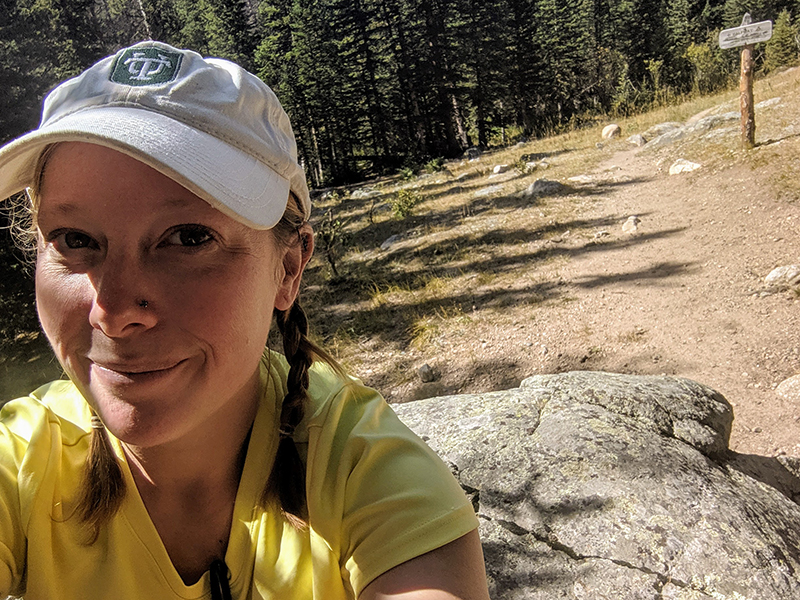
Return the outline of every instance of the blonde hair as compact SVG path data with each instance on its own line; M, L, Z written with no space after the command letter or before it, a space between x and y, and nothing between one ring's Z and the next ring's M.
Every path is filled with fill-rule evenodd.
M26 266L34 265L38 240L37 225L37 215L40 201L39 194L46 164L58 144L49 144L43 150L39 156L35 165L33 181L31 186L26 188L25 192L14 195L6 201L6 205L10 222L10 232L17 248L24 253L26 260Z
M283 351L289 366L287 381L287 392L282 402L280 417L278 450L270 473L266 475L260 503L275 506L294 527L306 527L308 518L305 489L305 467L293 440L292 434L304 417L308 397L309 369L315 360L324 361L342 375L343 371L334 358L311 341L308 336L308 319L298 298L287 311L274 310L274 319L283 340ZM77 504L77 513L91 531L90 544L97 539L101 526L114 516L126 495L126 486L121 467L112 447L106 431L92 409L91 441ZM308 244L303 229L306 224L305 214L298 198L290 192L284 215L278 224L271 230L278 244L283 247ZM39 195L47 161L56 145L49 145L42 153L37 163L33 185L27 190L28 200L26 210L28 217L27 225L20 229L21 234L18 238L26 249L35 248L36 232L36 216L39 206Z

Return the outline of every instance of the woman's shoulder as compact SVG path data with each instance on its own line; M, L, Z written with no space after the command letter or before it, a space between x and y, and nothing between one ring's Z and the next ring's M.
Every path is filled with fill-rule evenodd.
M309 428L336 428L341 436L346 431L359 430L359 424L385 432L393 428L392 422L397 420L394 414L381 394L374 389L365 385L360 379L349 375L339 368L317 361L310 370L308 394L310 399L307 414L307 424Z
M375 403L382 404L386 403L377 391L364 385L359 379L347 374L339 365L332 365L322 360L316 360L309 369L308 402L306 406L304 421L310 426L318 425L325 420L333 407L341 408L347 407L351 410L360 411L365 405ZM274 352L265 355L265 361L271 372L280 383L277 392L280 397L286 393L286 380L288 376L289 366L284 356Z
M90 414L87 402L70 380L56 380L38 388L30 394L5 403L0 411L0 424L16 437L30 442L45 427L55 426L60 429L61 444L72 445L90 431Z

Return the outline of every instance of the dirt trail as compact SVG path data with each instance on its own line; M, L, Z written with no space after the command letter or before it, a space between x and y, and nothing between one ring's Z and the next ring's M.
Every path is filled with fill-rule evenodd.
M617 219L607 232L622 241L611 251L580 253L559 271L575 300L548 319L551 337L565 339L564 356L586 353L580 368L685 376L716 388L734 405L735 419L732 446L736 451L766 455L785 453L800 457L800 404L782 398L773 390L781 381L800 372L799 299L791 290L764 296L763 278L776 266L797 262L800 257L800 205L776 201L761 178L768 176L741 164L713 173L700 171L669 176L669 162L659 166L654 154L632 150L615 153L598 169L621 184L582 211L583 218ZM622 235L621 224L631 214L641 218L635 235Z
M690 173L669 176L667 169L681 149L671 147L667 153L628 148L620 142L598 169L571 185L575 194L540 199L533 205L494 210L494 216L474 224L495 231L512 231L532 217L550 219L547 236L538 234L520 239L522 258L515 261L513 283L494 290L495 298L512 295L515 301L493 306L483 286L464 325L452 319L425 348L394 353L375 343L362 349L371 359L355 372L397 402L435 395L507 389L531 374L586 370L678 375L699 381L721 392L734 405L735 419L731 447L739 452L766 455L787 454L800 457L800 399L786 400L774 391L779 382L800 373L800 298L793 290L767 294L764 278L774 267L800 262L800 203L776 199L767 182L776 172L768 168L750 169L748 160L720 161ZM386 373L401 361L408 370L428 362L441 374L437 382L421 384L418 378L393 387ZM634 235L623 233L622 224L633 214L641 220ZM537 289L548 290L537 299ZM471 227L469 218L460 227Z

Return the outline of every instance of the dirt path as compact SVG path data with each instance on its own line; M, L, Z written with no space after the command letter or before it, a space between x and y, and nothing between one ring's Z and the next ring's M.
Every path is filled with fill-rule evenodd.
M763 296L763 277L776 266L796 262L800 254L800 208L796 204L776 202L758 173L741 164L713 174L697 172L671 176L647 153L626 150L612 157L600 167L611 171L617 180L639 180L638 185L620 188L592 207L594 216L639 215L641 222L629 245L610 252L583 253L562 270L581 310L563 311L557 331L566 333L585 323L592 331L589 342L604 350L592 366L602 369L675 374L694 379L721 391L736 408L732 447L741 452L800 455L800 405L783 398L773 390L781 381L800 372L800 333L797 295L790 291Z
M556 215L547 236L539 233L519 241L529 259L514 258L514 282L476 300L462 327L452 318L425 348L392 353L379 344L364 347L372 362L355 372L399 402L427 396L510 388L529 375L577 370L595 370L688 377L717 389L734 405L735 419L731 447L739 452L766 455L786 454L800 456L800 400L790 401L774 392L778 383L800 372L800 298L792 290L768 294L763 279L775 267L800 261L800 204L775 198L765 180L775 174L768 169L751 170L745 161L730 161L672 177L667 172L675 152L668 158L651 151L627 149L610 153L597 170L572 186L578 193L566 198L546 198L536 207L516 207L497 212L482 226L505 232L540 209L538 216ZM417 378L395 387L374 365L404 363L409 370L427 362L441 374L436 382L421 384ZM635 234L623 233L622 224L632 214L641 219ZM496 298L513 293L513 302L498 306ZM562 216L568 204L570 217ZM460 227L470 227L468 218Z

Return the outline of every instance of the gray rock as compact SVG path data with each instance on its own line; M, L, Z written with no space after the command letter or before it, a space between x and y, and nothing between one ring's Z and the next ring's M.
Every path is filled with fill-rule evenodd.
M483 188L474 192L473 196L474 198L489 196L503 191L503 186L498 184Z
M649 141L652 139L674 130L682 128L683 124L676 122L666 122L654 126L645 131L642 135L645 139Z
M473 160L479 158L483 152L479 148L475 147L467 148L462 157L469 160Z
M670 167L669 170L669 174L672 175L691 172L700 168L701 166L700 164L692 162L682 158L678 158Z
M730 137L740 134L740 127L735 127L718 128L713 130L707 133L702 138L709 141L718 141L726 137Z
M696 133L704 132L722 124L740 120L740 112L729 112L723 114L711 115L698 120L695 124L691 126L690 131Z
M633 216L628 217L622 226L622 232L625 234L632 235L638 231L638 226L641 222L638 216L633 215Z
M642 139L646 141L649 147L656 147L669 144L691 135L695 135L707 132L721 125L740 120L740 114L737 110L724 113L720 113L722 106L717 106L697 114L690 118L685 125L675 122L663 123L649 129L642 134ZM639 140L634 140L632 135L627 141L639 145Z
M579 175L567 178L569 182L583 184L590 184L595 183L595 178L589 175Z
M601 136L603 140L612 139L621 136L621 127L617 124L609 124L602 129Z
M418 370L418 374L420 379L423 383L428 383L432 382L436 380L436 374L434 370L431 366L426 363L421 366Z
M351 199L368 199L382 195L380 191L368 188L361 188L354 191L350 194Z
M386 239L381 245L380 249L384 251L388 249L393 245L405 238L405 234L395 234Z
M669 144L684 138L691 132L688 128L680 127L668 131L649 140L645 134L645 139L648 139L648 147L655 147Z
M765 277L765 283L776 287L787 287L800 284L800 265L791 264L775 268Z
M496 165L493 169L493 174L499 174L504 173L510 169L510 166L507 164L498 164L500 165Z
M800 495L800 482L790 469L775 458L735 455L727 450L733 416L730 404L716 391L687 379L583 372L531 377L509 391L434 398L394 407L400 417L448 462L478 511L492 599L563 599L783 600L800 597L800 508L795 501Z
M555 195L565 193L570 189L566 186L557 181L542 179L538 179L530 184L527 189L523 191L522 196L527 198L537 195Z
M708 108L694 115L685 121L685 125L689 126L693 125L702 119L710 115L718 114L722 110L722 106L718 105L718 106Z
M640 134L634 134L627 138L627 142L631 144L639 147L643 146L647 143L644 137Z
M800 375L795 375L781 382L775 389L776 393L784 398L794 400L800 402Z
M781 101L781 97L776 97L757 103L754 108L757 110L761 110L761 109L773 107L779 105Z

